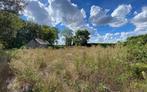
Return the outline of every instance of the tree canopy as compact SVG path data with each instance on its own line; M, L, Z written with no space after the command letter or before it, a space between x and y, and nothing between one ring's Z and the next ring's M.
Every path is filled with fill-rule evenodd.
M15 38L18 31L19 30L23 27L23 23L21 19L20 21L20 18L15 14L4 11L1 11L0 14L0 38L1 42L6 48L10 48L13 47Z
M76 34L75 32L74 43L77 45L79 45L83 46L87 45L87 41L88 43L90 32L89 34L88 30L77 30Z
M45 25L41 25L31 22L29 22L21 20L17 14L6 11L0 11L0 42L3 44L4 48L10 49L11 48L19 48L24 45L28 43L31 40L36 38L40 38L44 40L46 40L51 44L49 45L53 45L58 37L58 30L56 28L47 26Z
M40 34L40 38L41 38L48 41L50 45L53 45L55 42L57 38L58 40L58 30L56 28L47 26L46 25L42 25L44 26L41 26Z

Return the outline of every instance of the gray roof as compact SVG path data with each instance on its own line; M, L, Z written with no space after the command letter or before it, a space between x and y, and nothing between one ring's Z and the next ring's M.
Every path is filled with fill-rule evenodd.
M50 43L48 41L37 38L34 40L40 44L44 45L48 45Z

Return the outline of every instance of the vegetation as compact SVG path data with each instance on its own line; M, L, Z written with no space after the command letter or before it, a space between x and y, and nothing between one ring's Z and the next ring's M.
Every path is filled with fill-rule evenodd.
M73 36L72 31L73 30L65 30L63 34L65 37L65 45L67 46L71 46L75 45L78 46L87 46L87 41L88 43L90 32L89 34L88 30L77 30L75 34L75 36Z
M51 45L53 45L55 43L58 38L58 29L54 28L55 27L42 26L42 30L41 28L40 33L39 35L41 35L40 39L41 38L48 41L50 44Z
M92 47L88 48L86 47L82 47L66 48L57 50L49 49L22 49L15 51L17 52L15 56L12 60L10 64L11 68L15 74L16 78L16 79L11 87L11 89L16 88L20 89L22 85L29 84L31 89L31 91L36 92L106 92L106 90L112 91L129 92L145 92L147 91L146 86L147 88L146 70L147 68L145 64L141 63L131 63L128 59L128 48L126 47L117 46L115 47L109 47L105 48L101 47Z
M22 22L17 15L7 12L1 11L0 14L0 34L1 32L0 36L0 40L2 44L3 44L5 48L12 48L14 45L15 38L18 31L19 30L22 28L23 24Z
M55 27L51 27L44 25L40 25L30 22L26 22L24 27L19 31L18 32L16 38L16 45L15 47L19 48L24 45L25 45L30 41L33 39L38 38L45 40L49 42L51 46L54 45L54 44L56 41L58 37L58 29L54 28Z
M129 48L129 50L128 51L131 57L129 57L130 62L134 62L138 63L139 62L146 63L147 65L147 59L146 61L147 57L147 35L140 35L142 36L132 37L128 38L127 42L126 42L123 44Z
M95 47L83 47L65 48L56 50L54 49L21 49L15 50L13 56L12 60L9 65L15 76L15 80L10 83L9 90L13 91L14 90L20 90L24 85L28 87L32 92L105 92L109 91L131 92L147 92L147 65L146 61L147 59L146 54L144 50L146 50L146 44L139 44L139 41L141 41L141 38L145 39L144 36L135 37L135 38L128 38L129 40L123 44L120 44L104 48L99 46ZM27 90L26 88L22 90ZM131 43L135 41L135 43Z
M75 46L72 48L67 47L61 46L63 45L54 47L59 49L54 49L50 48L46 49L21 49L20 47L27 44L30 41L36 38L47 40L52 47L55 44L58 37L58 29L44 25L40 25L35 23L30 22L21 20L18 15L23 8L25 4L23 0L0 0L0 50L0 68L0 92L62 92L147 92L147 35L132 37L128 38L126 42L115 45L107 44L100 44L101 46L90 47L86 47L88 42L90 33L86 30L77 30L74 36L71 30L67 29L62 33L65 37L66 45L69 46ZM1 4L5 5L2 8ZM5 50L1 48L2 46ZM18 48L20 49L13 49ZM23 3L23 5L20 4Z
M107 48L95 47L89 48L83 47L76 48L69 48L56 50L48 49L40 49L18 50L16 55L12 62L11 61L10 65L13 71L17 77L17 79L13 85L12 88L21 88L20 82L21 83L26 83L24 82L30 83L33 92L101 92L104 90L106 90L105 87L111 90L120 90L122 91L126 89L129 84L127 79L130 75L128 69L128 65L124 63L125 58L126 58L124 49L122 53L118 53L123 50L120 49L122 48Z
M75 37L74 38L74 44L82 46L86 46L89 39L90 32L89 34L88 30L78 30L76 33Z
M58 29L44 25L39 25L34 23L28 22L22 20L15 14L5 11L1 11L0 14L0 33L1 31L0 37L0 41L2 45L3 43L3 47L7 49L15 48L19 48L24 45L25 45L31 40L37 38L42 38L43 40L47 40L50 44L51 46L54 45L54 44L58 37Z

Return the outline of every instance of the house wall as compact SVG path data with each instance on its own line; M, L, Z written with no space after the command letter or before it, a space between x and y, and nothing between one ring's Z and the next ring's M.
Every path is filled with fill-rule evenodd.
M36 42L33 40L29 42L26 47L29 48L36 48Z
M33 40L31 41L27 44L27 48L47 48L49 46L40 44L34 40Z

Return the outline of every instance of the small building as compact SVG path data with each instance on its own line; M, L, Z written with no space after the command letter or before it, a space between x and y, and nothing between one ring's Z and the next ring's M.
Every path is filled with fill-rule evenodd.
M25 46L28 48L47 48L49 46L49 42L38 38L32 40Z

